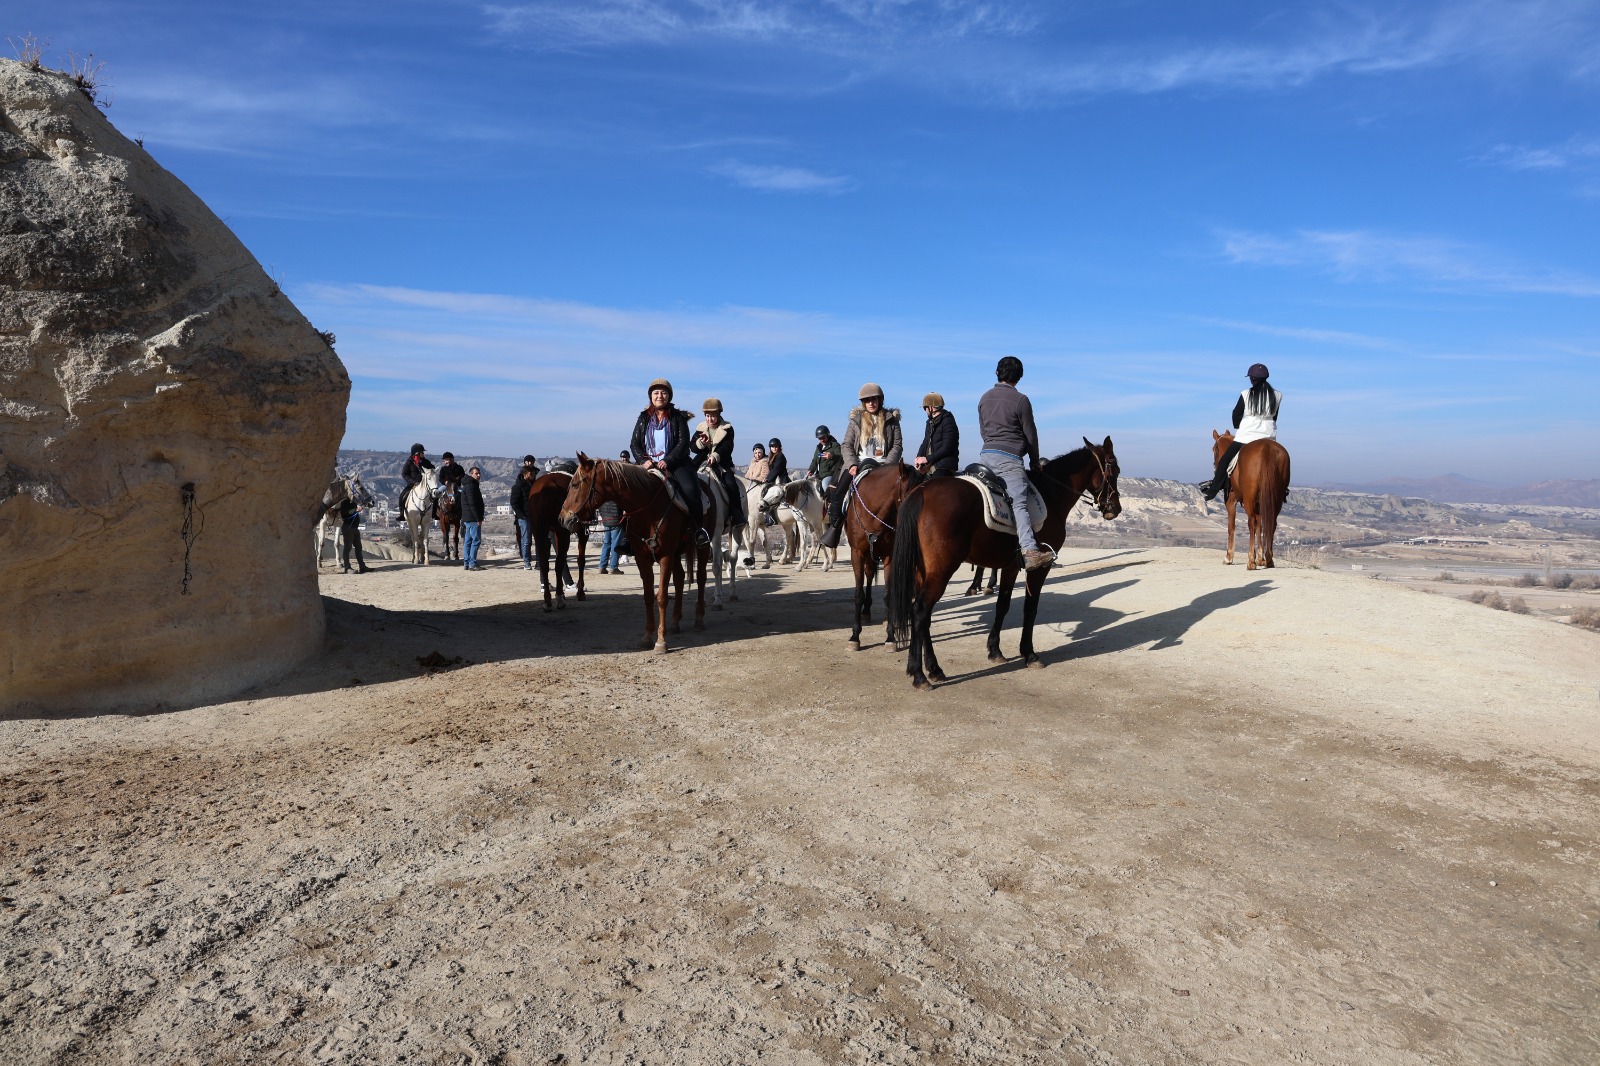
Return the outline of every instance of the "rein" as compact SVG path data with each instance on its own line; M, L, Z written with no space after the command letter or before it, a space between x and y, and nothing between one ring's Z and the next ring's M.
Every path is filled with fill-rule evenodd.
M1101 488L1092 494L1087 486L1077 490L1074 503L1087 498L1103 513L1107 509L1112 494L1115 490L1111 483L1108 471L1102 457L1091 447L1086 449L1099 467L1101 478ZM1070 490L1074 487L1071 483L1047 473L1041 468L1035 476Z
M871 510L862 498L859 492L859 484L861 477L852 478L851 487L851 493L858 505L871 517L890 532L895 532L895 527Z

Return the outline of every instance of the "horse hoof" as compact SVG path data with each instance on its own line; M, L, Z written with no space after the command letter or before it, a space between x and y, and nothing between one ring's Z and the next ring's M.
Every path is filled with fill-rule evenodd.
M988 661L992 663L1004 663L1007 661L1003 653L997 652L993 652L988 655Z
M738 596L730 593L729 598L730 602L738 602Z
M654 653L663 655L667 654L668 650L667 644L663 643L654 644Z
M936 670L928 672L927 679L935 684L940 684L946 681L947 677L942 670Z
M713 610L719 611L724 609L722 604L718 603L714 603L710 605L710 609Z
M853 651L861 651L861 645L859 640L851 640L847 642L848 648Z
M693 626L694 631L699 632L705 631L706 627L703 621L698 621L697 619Z
M564 600L556 602L556 610L565 610L567 606Z
M1041 669L1045 666L1044 662L1035 655L1027 657L1026 662L1026 667L1034 669Z
M913 687L920 690L930 690L934 687L928 679L924 678L913 679Z
M547 604L543 606L542 611L544 613L552 613L553 609L550 605Z

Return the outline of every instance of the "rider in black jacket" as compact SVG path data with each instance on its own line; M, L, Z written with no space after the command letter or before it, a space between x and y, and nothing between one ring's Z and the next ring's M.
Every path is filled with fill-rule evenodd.
M409 458L404 463L401 474L406 486L400 493L397 509L400 513L402 524L405 520L405 499L410 490L423 480L423 470L434 470L434 464L426 458L424 445L417 443L411 447Z
M690 524L697 531L696 542L702 546L710 542L703 529L703 507L700 496L700 486L690 449L689 415L672 404L672 385L665 379L654 379L647 390L651 401L637 418L631 441L632 454L648 469L660 469L676 484L687 505Z
M959 430L953 416L945 410L943 396L937 393L929 393L923 399L923 407L928 416L923 442L918 450L914 465L919 472L932 476L948 476L957 473L959 458Z

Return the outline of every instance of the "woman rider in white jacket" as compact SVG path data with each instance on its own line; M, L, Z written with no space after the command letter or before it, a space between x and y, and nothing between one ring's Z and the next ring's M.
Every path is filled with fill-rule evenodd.
M1227 485L1227 470L1242 445L1259 439L1276 439L1276 423L1283 397L1281 392L1273 389L1266 383L1270 373L1264 364L1255 363L1246 371L1252 387L1242 391L1233 411L1234 440L1225 450L1218 463L1212 479L1197 485L1207 500L1213 499Z

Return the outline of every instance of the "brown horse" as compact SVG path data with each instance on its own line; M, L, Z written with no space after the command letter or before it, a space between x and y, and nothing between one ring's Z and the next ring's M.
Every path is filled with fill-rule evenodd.
M544 598L544 610L565 609L565 587L574 583L568 560L574 533L561 518L562 507L571 485L573 475L558 470L537 476L530 489L526 509L532 523L532 535ZM584 569L588 537L586 528L577 535L579 566L576 583L576 600L585 600ZM550 572L552 540L555 548L556 576L552 583Z
M891 558L900 506L909 492L926 478L911 466L901 463L890 466L877 466L863 471L852 482L843 524L849 540L855 587L853 628L848 642L850 649L859 651L863 620L871 621L872 587L880 565Z
M900 505L898 544L891 563L887 599L890 628L896 643L909 643L907 672L918 689L946 680L934 654L931 632L931 613L962 562L1001 569L1001 581L988 643L989 661L1004 662L999 637L1021 564L1018 537L987 528L980 490L960 478L942 477L926 481ZM1115 519L1121 510L1117 483L1119 467L1109 435L1101 446L1091 444L1051 460L1029 476L1046 502L1046 518L1036 537L1040 544L1057 551L1065 539L1068 512L1087 491L1105 520ZM1020 656L1030 666L1042 665L1033 649L1032 632L1047 568L1027 572Z
M1225 561L1228 566L1233 563L1237 508L1242 504L1247 518L1249 541L1247 569L1274 568L1273 549L1278 516L1290 489L1290 458L1285 448L1274 439L1261 439L1241 445L1236 466L1229 480L1225 502L1228 514L1228 544ZM1213 464L1219 462L1224 452L1234 439L1232 433L1213 432Z
M560 512L560 520L570 528L592 521L597 506L611 500L618 502L625 514L624 527L640 574L644 592L646 627L642 646L664 654L667 650L667 608L669 579L675 589L675 605L670 631L680 633L683 610L684 554L688 552L690 572L699 589L693 629L703 631L706 606L705 588L711 547L697 546L685 512L673 503L664 480L640 467L614 460L595 460L579 452L578 465ZM721 518L714 507L706 509L703 525L709 540ZM658 580L652 572L656 563L661 567Z
M461 561L460 541L463 529L459 482L442 482L435 504L435 515L442 534L444 559Z

